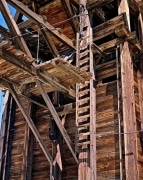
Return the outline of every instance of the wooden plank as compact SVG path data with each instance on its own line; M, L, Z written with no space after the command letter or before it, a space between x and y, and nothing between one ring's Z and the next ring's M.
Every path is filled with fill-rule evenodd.
M78 80L79 82L84 83L85 81L85 80L82 76L78 74L71 68L70 69L70 65L69 63L69 68L66 68L68 67L63 64L59 62L60 63L55 63L53 62L57 68L61 69L62 70L68 74L69 74Z
M115 29L119 27L120 26L125 24L124 18L125 14L124 13L114 18L109 20L104 23L93 28L93 41L99 40L100 39L111 34L115 32Z
M107 42L100 45L99 44L99 48L103 51L106 51L114 48L118 45L119 45L126 41L130 41L128 42L130 43L140 50L141 51L142 51L142 47L138 41L136 37L136 36L135 32L130 33L125 39L125 37L117 38ZM95 53L97 52L93 50L94 55Z
M53 164L53 160L51 155L50 155L49 151L41 137L38 131L31 118L29 114L26 110L24 106L20 100L15 90L11 84L8 84L8 87L11 93L17 104L23 115L34 135L42 150L50 164L51 165Z
M109 3L113 1L114 0L89 0L87 3L87 9L93 9L93 8L105 5L107 3Z
M72 40L71 40L63 34L61 33L57 30L51 25L47 22L43 22L45 21L38 15L31 10L22 3L16 0L9 0L7 1L11 4L22 13L30 19L31 19L37 24L39 24L46 28L48 31L62 42L70 47L74 49L76 49L76 48L73 44Z
M26 180L31 180L32 176L33 159L33 154L34 140L34 136L31 130L29 130L29 134L28 149L27 163L27 167ZM35 120L36 108L34 104L32 102L31 104L31 108L30 115L33 120L34 122Z
M29 165L28 167L28 153L29 143L30 135L29 137L30 129L27 123L25 123L24 126L24 141L23 150L22 157L23 155L22 160L22 167L21 180L27 180L26 177ZM26 102L27 110L30 116L31 110L31 103L29 103L28 101Z
M41 93L41 95L42 95L45 102L53 117L60 131L63 136L64 139L67 144L67 145L69 148L69 149L71 152L76 162L78 163L78 160L74 151L72 147L72 144L70 138L67 133L67 132L63 126L59 117L49 97L45 91L41 83L37 80L36 79L36 83Z
M143 108L142 110L143 104L143 79L141 70L138 70L137 72L137 76L138 90L138 94L139 98L138 96L139 106L139 113L141 126L141 130L143 130ZM143 44L143 20L142 15L143 14L139 13L138 22L139 20L139 38L141 42L142 46ZM140 135L141 150L142 152L143 145L143 132L141 132ZM142 174L142 169L141 171L139 164L138 166L139 172L139 176L143 175ZM140 157L142 160L143 155L141 152L141 155L140 156L138 152L138 158ZM142 58L140 58L140 63L138 64L142 64ZM139 146L138 144L138 148L139 150Z
M44 30L43 26L39 26L41 27L41 31L44 37L47 44L48 44L49 48L53 55L55 57L59 56L59 53L55 45L52 40L50 33L45 29Z
M30 28L36 24L30 19L31 20L27 20L22 22L18 24L18 26L21 31L26 29Z
M3 135L2 133L3 137L3 142L1 152L1 166L0 177L1 175L2 179L5 179L7 175L6 173L8 172L9 168L9 166L7 166L7 160L9 159L8 156L9 152L8 150L9 144L7 143L11 143L9 141L10 130L11 126L10 127L11 123L11 116L10 118L11 113L12 99L10 95L8 94L7 93L8 97L6 97L7 102L5 102L6 104L5 110L3 114L3 120L6 122L3 122ZM8 110L8 114L7 112Z
M135 123L136 121L135 110L135 106L133 90L133 69L129 46L128 42L124 42L122 46L120 48L121 53L120 57L121 69L121 76L122 96L122 100L123 116L123 120L124 132L128 133L131 132L136 132L136 127ZM129 135L125 134L124 137L124 141L125 161L125 169L126 179L130 180L134 179L134 180L138 179L138 175L137 164L136 165L137 159L137 151L136 147L137 139L137 134L131 134ZM130 22L129 9L128 2L123 0L121 0L119 7L119 13L121 13L126 12L127 16L127 20L129 29L130 29Z
M69 19L74 16L74 14L71 4L70 0L61 0L61 2L67 15L67 16ZM75 34L78 32L78 23L77 19L74 18L74 19L69 20L70 23Z

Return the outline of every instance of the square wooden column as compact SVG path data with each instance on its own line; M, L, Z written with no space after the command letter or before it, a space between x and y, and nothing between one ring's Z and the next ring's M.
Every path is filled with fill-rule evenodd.
M126 180L136 180L138 179L137 160L137 145L136 147L137 141L136 126L135 104L134 97L134 85L133 66L131 54L131 50L129 45L128 42L124 42L120 47L120 54L121 74L121 90L122 96L121 94L122 100L122 104L123 122L124 142L125 163L125 172ZM127 23L129 30L130 28L130 17L129 10L128 1L122 0L119 3L119 14L124 13L126 13L127 19Z

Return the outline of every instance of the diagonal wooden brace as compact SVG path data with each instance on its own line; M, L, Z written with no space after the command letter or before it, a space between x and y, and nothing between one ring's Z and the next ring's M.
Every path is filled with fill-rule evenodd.
M26 110L24 106L21 102L18 96L18 95L15 90L13 86L9 84L8 85L9 91L10 91L18 106L26 120L30 128L39 144L46 157L50 164L51 166L53 163L53 159L50 153L41 137L38 131L31 118L29 114Z
M41 93L41 95L42 95L45 102L53 117L53 118L55 121L60 131L63 136L64 139L67 144L67 145L69 148L69 149L71 152L76 162L78 163L78 160L74 151L71 144L72 144L69 136L67 133L67 132L63 126L61 121L58 115L58 114L55 109L49 97L45 91L40 81L36 80L36 83Z

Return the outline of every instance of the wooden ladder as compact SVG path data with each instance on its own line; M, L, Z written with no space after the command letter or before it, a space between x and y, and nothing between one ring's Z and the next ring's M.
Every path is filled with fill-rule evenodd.
M76 55L77 59L76 63L80 70L93 73L91 81L87 81L83 84L80 83L76 85L76 115L77 135L77 150L79 153L79 162L80 160L79 167L78 176L80 180L87 179L96 179L96 172L95 174L96 168L96 136L96 101L95 82L94 71L93 56L91 46L92 48L92 31L90 27L88 27L88 28L84 33L83 31L84 36L80 37L82 33L78 34L77 35L77 50Z
M83 84L77 84L76 89L76 121L78 132L78 146L82 146L84 144L90 144L90 93L91 95L90 88L90 81L87 81ZM79 36L81 36L78 33L77 38L77 65L80 69L81 70L88 72L90 72L90 60L92 55L91 48L91 40L92 38L91 32L90 29L88 35L85 36L80 38Z

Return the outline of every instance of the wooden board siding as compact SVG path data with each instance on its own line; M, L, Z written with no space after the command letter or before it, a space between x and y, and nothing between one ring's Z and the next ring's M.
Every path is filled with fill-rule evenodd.
M135 105L136 121L136 127L137 131L141 131L142 127L142 119L141 110L142 112L141 103L141 99L140 99L142 95L142 91L141 87L142 79L141 81L142 77L140 76L142 76L140 72L138 71L136 66L134 64L134 87ZM138 132L137 135L137 152L138 150L137 159L137 167L139 174L139 179L141 180L143 179L143 175L142 170L143 170L141 165L143 162L143 152L142 150L143 146L143 142L142 138L143 138L142 132Z
M23 165L23 161L24 145L25 129L26 123L24 118L21 112L17 106L15 116L15 120L13 132L13 137L11 153L11 162L10 171L10 175L9 179L12 180L17 179L21 179L21 176L23 173L22 169ZM26 106L26 101L25 104Z
M68 18L64 10L64 8L60 0L54 0L56 1L52 1L51 3L40 8L38 14L42 15L40 16L44 16L46 17L48 22L56 28L59 28L59 32L60 31L64 34L71 39L75 38L75 36L73 32L72 28L70 24L70 21L67 20ZM55 38L53 39L55 44L57 45L57 41L58 42ZM58 22L63 22L61 23Z
M33 154L33 161L32 176L32 180L45 179L49 179L50 170L50 166L40 148L40 147L36 141L34 141ZM62 155L63 170L61 173L62 179L72 179L77 178L77 165L75 161L66 144L64 143L63 143L61 151ZM41 116L41 113L45 110L39 107L36 113L36 120L35 124L42 138L46 144L52 155L53 153L54 144L49 138L50 118L51 117ZM70 137L74 148L75 132L75 113L73 113L71 114L66 116L65 123L65 127Z
M97 104L97 114L96 118L97 118L96 124L97 130L97 179L103 180L110 179L119 179L120 175L120 170L119 143L119 138L118 134L115 135L114 133L118 133L118 111L117 86L117 80L116 80L109 82L104 83L102 82L104 78L111 77L116 74L116 61L114 60L102 64L97 66L96 74L97 80L100 78L100 80L97 84L96 92L97 92L96 96Z

